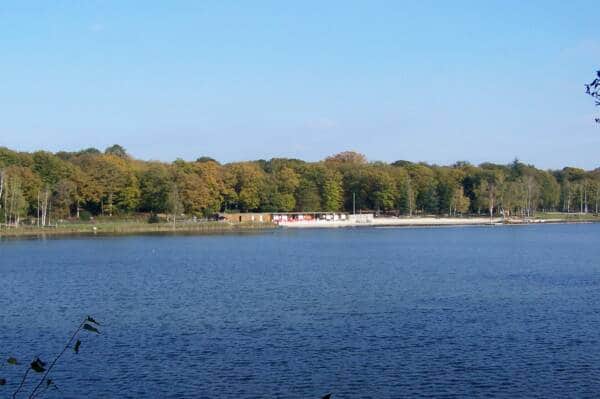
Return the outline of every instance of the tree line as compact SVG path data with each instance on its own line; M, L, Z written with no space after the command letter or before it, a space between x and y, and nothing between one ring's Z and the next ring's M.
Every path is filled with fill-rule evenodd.
M509 164L484 163L476 166L466 162L458 162L448 167L400 160L392 163L368 162L364 155L354 152L343 152L317 162L281 158L222 164L209 157L201 157L194 161L177 160L171 163L138 160L132 157L119 144L102 151L92 148L76 152L17 152L0 146L0 222L6 225L18 225L26 220L44 226L53 220L94 216L122 216L134 213L173 214L208 218L218 212L352 211L352 209L400 215L436 214L453 216L471 214L532 216L537 211L598 212L600 197L600 168L592 171L569 167L558 170L541 170L517 160Z

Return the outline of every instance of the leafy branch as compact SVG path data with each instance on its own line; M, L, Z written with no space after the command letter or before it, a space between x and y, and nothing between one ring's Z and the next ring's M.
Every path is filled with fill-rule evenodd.
M28 395L28 399L32 399L41 396L51 388L60 391L54 380L49 377L52 370L59 360L65 353L67 349L72 348L75 354L79 353L82 342L79 338L82 331L98 334L100 334L99 328L100 323L90 316L87 316L78 326L74 332L70 337L61 351L52 361L49 365L38 356L32 361L24 372L17 389L13 392L12 397L14 399L22 392L27 380L32 375L36 375L29 373L32 371L38 374L42 374L35 387ZM15 357L9 357L6 362L0 364L0 368L5 364L16 366L21 365ZM5 386L8 381L4 378L0 378L0 387Z
M42 396L50 389L54 389L62 393L56 384L53 379L49 378L51 371L68 349L72 347L74 354L79 354L82 343L80 335L83 331L91 333L100 334L99 328L100 323L90 316L87 316L78 326L66 343L62 349L49 365L38 356L32 361L24 372L17 389L13 392L12 397L14 399L22 392L28 378L32 372L42 375L39 380L27 397L29 399L34 399ZM0 363L0 371L5 364L12 366L20 366L19 361L13 357L9 357L6 362ZM4 386L8 383L6 379L0 377L0 387ZM333 394L329 393L320 399L331 399Z

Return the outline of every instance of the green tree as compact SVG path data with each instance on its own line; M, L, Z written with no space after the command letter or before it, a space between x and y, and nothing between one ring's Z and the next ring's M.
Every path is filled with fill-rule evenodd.
M453 191L453 195L450 204L450 215L457 216L457 213L461 215L468 212L470 205L470 199L464 194L464 190L462 186L457 185Z
M342 208L343 202L343 195L342 176L336 169L329 169L321 164L317 166L318 175L317 178L318 186L322 202L322 210L324 211L333 212L338 211Z
M68 179L72 172L72 166L51 153L43 151L40 151L33 153L32 158L33 162L32 171L40 177L43 183L51 187L52 187L62 179Z
M395 205L398 214L407 214L411 217L415 207L415 194L412 186L412 182L408 173L404 167L401 166L397 161L391 169L391 174L395 183L397 195L395 201Z
M460 197L464 195L464 190L462 184L463 174L460 169L442 167L435 170L437 179L436 192L438 200L439 212L443 213L447 211L450 214L454 214L458 211L456 208L458 204L465 201Z
M372 165L367 171L365 178L369 185L368 190L368 196L369 208L379 211L384 211L393 210L396 204L396 200L398 196L396 184L389 171L385 165Z
M421 164L412 164L407 167L411 181L415 190L416 209L420 209L422 212L433 213L438 213L439 205L437 195L437 182L434 171L428 166Z
M268 179L266 179L263 194L261 209L267 211L284 211L288 212L294 210L296 206L296 202L295 193L300 183L299 175L293 169L286 166L282 166L272 171Z
M316 212L321 210L321 203L320 199L319 190L316 183L312 180L307 178L302 178L299 184L298 192L297 197L297 211L312 211Z
M540 187L539 198L541 210L545 211L556 210L559 204L560 198L560 186L556 180L556 179L551 173L544 171L539 172Z
M159 162L154 162L148 165L148 168L141 172L139 180L140 182L140 210L147 212L163 212L167 211L167 200L173 179L167 167Z

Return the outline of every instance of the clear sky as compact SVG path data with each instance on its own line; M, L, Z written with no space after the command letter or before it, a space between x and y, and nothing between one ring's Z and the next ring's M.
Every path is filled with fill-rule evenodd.
M400 159L445 164L460 160L509 163L514 157L547 169L570 165L591 168L599 167L600 127L592 120L599 113L583 89L600 67L600 31L597 18L597 1L312 1L49 1L3 0L0 5L0 145L20 150L75 150L92 146L102 149L115 142L125 146L134 157L169 161L179 157L191 160L204 155L227 161L290 156L315 161L342 150L358 150L372 160L394 161Z

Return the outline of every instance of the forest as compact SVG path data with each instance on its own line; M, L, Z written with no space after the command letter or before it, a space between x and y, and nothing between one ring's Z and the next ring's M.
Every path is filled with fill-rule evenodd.
M45 225L57 220L89 219L98 216L117 218L139 213L181 215L198 218L210 218L219 212L352 211L370 211L383 214L406 215L478 215L531 216L540 211L598 213L600 197L600 168L590 171L572 167L555 170L542 170L515 159L511 164L483 163L477 166L464 162L443 166L399 160L393 163L370 162L360 153L348 151L333 155L319 162L280 158L222 164L210 157L201 157L193 161L176 160L170 163L138 160L128 154L122 146L114 145L103 151L91 148L76 152L18 152L0 146L0 224L11 226L27 223Z

